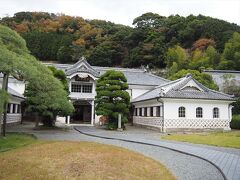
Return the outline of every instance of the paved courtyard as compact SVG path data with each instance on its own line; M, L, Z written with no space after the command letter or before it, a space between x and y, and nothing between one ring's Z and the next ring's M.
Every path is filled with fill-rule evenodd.
M229 148L220 148L211 146L199 145L195 145L188 143L173 142L160 139L161 134L155 131L139 128L129 126L126 131L121 132L113 131L109 131L99 128L82 126L78 126L65 130L33 130L33 126L28 124L29 125L22 125L9 128L8 131L21 131L31 133L38 137L39 139L48 140L60 140L83 141L88 141L109 144L126 148L141 153L154 159L160 162L170 169L174 175L180 179L221 179L233 179L240 180L240 150Z

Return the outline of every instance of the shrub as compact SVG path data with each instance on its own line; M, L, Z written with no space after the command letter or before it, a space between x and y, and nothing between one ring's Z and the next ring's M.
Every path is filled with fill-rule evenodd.
M240 129L240 115L233 115L232 120L230 124L230 127L233 129Z

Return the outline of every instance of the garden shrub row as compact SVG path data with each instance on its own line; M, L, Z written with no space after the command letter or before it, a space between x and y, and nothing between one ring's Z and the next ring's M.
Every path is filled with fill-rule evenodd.
M231 129L240 129L240 115L233 115L232 120L230 124Z

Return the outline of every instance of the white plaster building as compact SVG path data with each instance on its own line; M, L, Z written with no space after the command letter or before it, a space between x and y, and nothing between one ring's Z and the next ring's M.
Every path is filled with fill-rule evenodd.
M96 80L103 74L108 70L112 69L123 72L127 79L127 82L129 86L128 92L129 92L131 99L135 98L147 92L152 89L158 85L163 84L170 81L165 79L158 76L152 74L143 69L134 69L124 68L106 67L92 66L88 64L86 60L83 58L74 64L51 64L49 63L45 65L54 66L59 69L63 70L67 76L69 84L69 88L70 94L69 96L75 108L75 113L70 117L68 117L67 123L72 124L89 124L93 125L95 124L99 124L99 119L100 117L95 114L94 103L95 98L96 94L95 87L96 89Z
M139 125L157 129L166 132L171 131L205 129L217 129L230 130L230 122L232 117L232 113L231 111L232 107L230 104L235 101L232 96L209 89L198 82L189 73L186 77L160 85L132 100L133 105L135 106L133 119L133 123Z
M25 89L25 85L24 82L20 81L17 80L12 77L9 77L8 88L8 92L10 95L9 104L8 102L7 118L6 120L7 124L20 123L22 119L21 104L25 99L23 95ZM2 74L0 74L0 88L3 88L1 87L2 83Z

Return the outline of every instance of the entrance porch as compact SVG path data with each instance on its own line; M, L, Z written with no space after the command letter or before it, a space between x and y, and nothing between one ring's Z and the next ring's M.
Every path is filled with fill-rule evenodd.
M85 124L94 125L95 114L94 105L94 100L72 100L73 104L73 105L75 109L74 113L70 116L67 117L67 124Z

